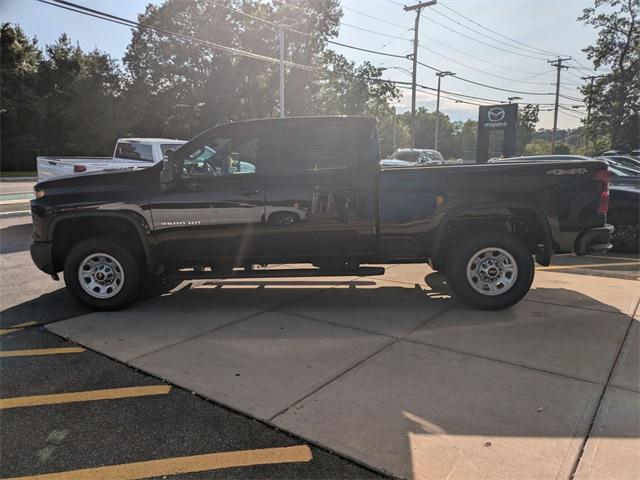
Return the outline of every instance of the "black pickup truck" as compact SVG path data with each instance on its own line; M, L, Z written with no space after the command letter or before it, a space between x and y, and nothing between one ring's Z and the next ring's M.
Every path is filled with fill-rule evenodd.
M66 285L76 299L96 309L121 309L141 293L160 291L168 282L186 278L381 274L384 269L364 264L427 263L444 272L454 293L465 302L484 309L501 309L516 303L528 292L534 276L534 261L547 266L555 253L603 252L609 250L612 227L605 223L608 198L607 166L602 161L452 165L381 169L376 120L368 117L314 117L246 121L221 125L206 131L167 156L168 160L149 168L95 173L43 181L35 186L36 199L31 202L34 230L31 254L36 266L56 279L63 270ZM251 266L277 263L310 263L317 267L299 270L255 269Z

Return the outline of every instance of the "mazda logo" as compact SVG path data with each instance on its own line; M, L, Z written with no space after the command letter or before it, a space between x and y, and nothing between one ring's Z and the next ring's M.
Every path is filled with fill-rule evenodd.
M499 122L503 120L505 116L505 111L503 108L499 107L495 107L488 110L488 120L491 122Z

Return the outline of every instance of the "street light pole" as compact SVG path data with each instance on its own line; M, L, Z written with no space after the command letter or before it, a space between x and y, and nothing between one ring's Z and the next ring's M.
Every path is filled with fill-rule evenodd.
M412 58L413 65L412 74L412 85L411 130L411 148L415 148L416 120L416 87L417 65L418 42L419 28L419 23L421 12L424 7L435 5L438 0L432 0L420 3L410 6L405 6L403 11L416 11L416 15L414 27L413 55Z
M437 72L436 75L438 77L437 88L436 116L435 131L434 149L438 150L439 133L440 111L440 93L441 81L442 77L451 75L455 75L455 73L448 71L441 72Z

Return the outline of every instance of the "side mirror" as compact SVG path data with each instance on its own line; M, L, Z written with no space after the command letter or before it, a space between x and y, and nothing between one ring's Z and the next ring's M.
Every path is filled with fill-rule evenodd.
M181 177L181 170L178 164L178 160L174 150L168 150L163 161L164 164L161 175L162 183L170 183L177 179Z

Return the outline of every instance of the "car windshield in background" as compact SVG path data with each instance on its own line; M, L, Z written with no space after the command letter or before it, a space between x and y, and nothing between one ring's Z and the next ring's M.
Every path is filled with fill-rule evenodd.
M117 158L135 160L153 162L153 153L151 145L127 142L121 142L117 144L115 156Z
M418 162L421 156L421 152L415 151L401 151L393 154L392 157L394 159L412 162Z

